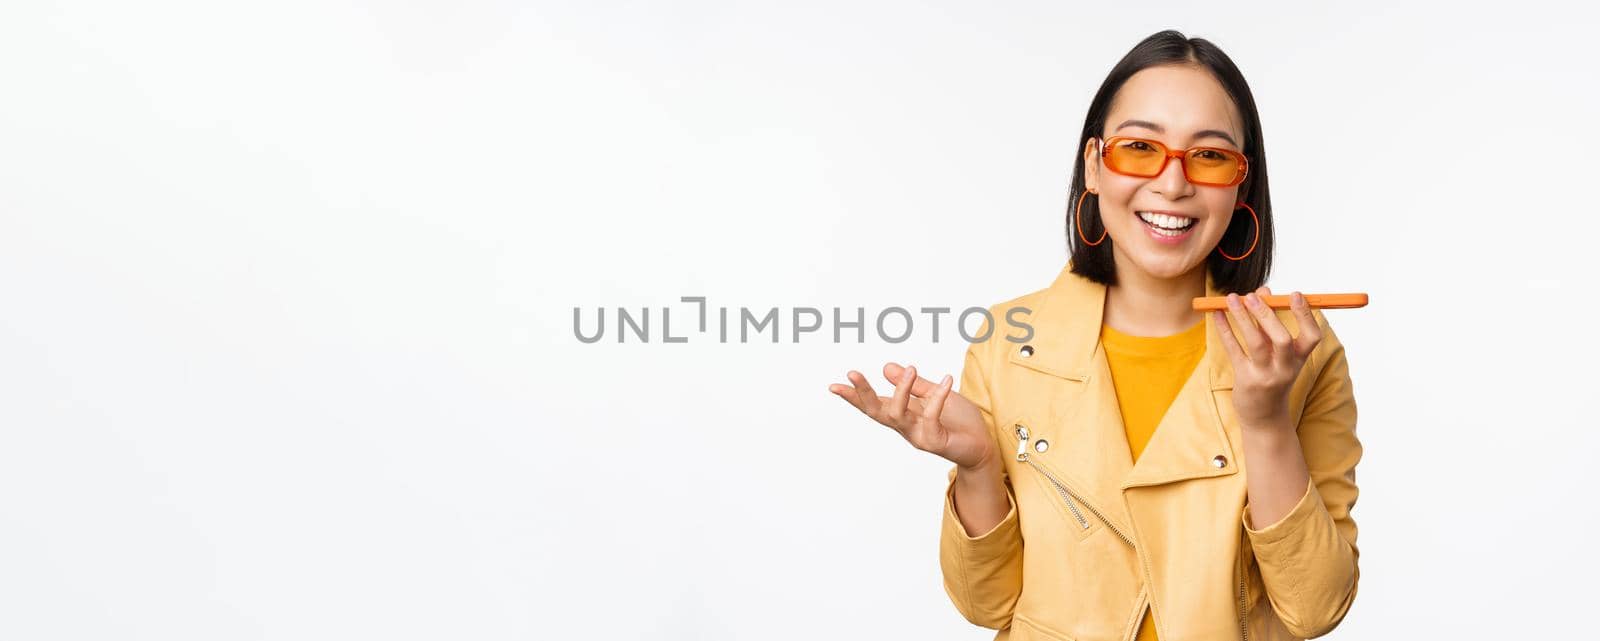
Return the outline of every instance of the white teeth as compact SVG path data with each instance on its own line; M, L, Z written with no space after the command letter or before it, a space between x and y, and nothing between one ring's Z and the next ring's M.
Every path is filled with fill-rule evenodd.
M1186 229L1195 223L1196 219L1149 212L1136 212L1141 219L1155 227L1171 230L1181 230Z

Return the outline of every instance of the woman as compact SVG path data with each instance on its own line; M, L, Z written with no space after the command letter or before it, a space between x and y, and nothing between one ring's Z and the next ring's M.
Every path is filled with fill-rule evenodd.
M892 397L879 397L858 371L829 389L916 446L953 462L946 491L940 557L946 591L965 619L1000 631L995 639L1125 640L1130 639L1298 639L1323 635L1341 622L1353 601L1359 576L1353 506L1357 497L1354 468L1363 451L1355 433L1356 408L1343 349L1323 316L1294 291L1292 310L1272 310L1261 303L1274 245L1260 121L1248 85L1230 59L1211 43L1165 30L1139 43L1110 73L1089 107L1070 193L1068 240L1072 259L1050 287L991 307L991 318L1025 307L1033 335L970 344L956 394L949 375L936 383L892 362L882 372L896 386ZM1227 313L1193 311L1193 297L1227 294Z

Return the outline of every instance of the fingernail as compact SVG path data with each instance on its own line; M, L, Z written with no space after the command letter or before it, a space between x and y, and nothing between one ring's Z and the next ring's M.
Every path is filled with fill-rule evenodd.
M1227 294L1227 302L1230 307L1236 309L1240 307L1238 300L1238 295L1233 293Z
M1306 302L1303 296L1300 292L1295 292L1293 295L1293 300L1295 304L1303 306L1307 303Z

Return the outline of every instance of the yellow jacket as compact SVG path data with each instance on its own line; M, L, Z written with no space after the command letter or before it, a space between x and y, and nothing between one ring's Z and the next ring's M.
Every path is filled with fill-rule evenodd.
M1358 495L1354 470L1363 450L1355 434L1356 407L1343 349L1320 310L1312 310L1324 336L1290 390L1290 408L1311 475L1305 495L1289 513L1272 525L1247 520L1246 473L1240 429L1232 403L1233 371L1210 314L1206 314L1207 352L1174 401L1136 464L1131 460L1106 359L1098 339L1107 288L1063 269L1051 286L989 308L996 320L1015 307L1027 308L1034 335L1020 344L1005 339L1026 332L1004 324L967 350L958 392L979 407L1002 452L1010 512L992 531L969 537L954 512L952 467L946 492L939 554L945 589L959 612L976 625L999 630L995 640L1125 641L1133 639L1142 613L1149 606L1161 641L1302 639L1326 634L1344 618L1355 596L1359 574L1356 524L1349 515ZM1299 326L1289 309L1277 313L1293 335ZM1222 295L1207 274L1207 295Z

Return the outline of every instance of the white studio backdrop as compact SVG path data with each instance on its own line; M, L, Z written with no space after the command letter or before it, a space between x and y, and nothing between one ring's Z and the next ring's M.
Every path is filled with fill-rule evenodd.
M1270 285L1277 291L1369 291L1369 308L1328 313L1348 351L1360 413L1362 586L1335 639L1554 637L1580 623L1594 595L1596 513L1588 490L1594 458L1596 162L1594 14L1564 3L1417 6L996 3L288 2L9 2L0 8L0 635L3 639L990 639L954 611L940 585L936 537L947 462L915 450L826 391L852 367L874 374L887 359L914 363L931 376L958 373L964 344L947 324L938 343L923 326L906 342L833 343L826 330L794 341L743 343L693 331L691 295L730 309L982 307L1046 286L1064 263L1065 188L1088 100L1112 64L1142 38L1165 27L1213 40L1243 68L1263 116L1280 248ZM576 340L572 309L673 308L672 344L653 316L650 343Z

